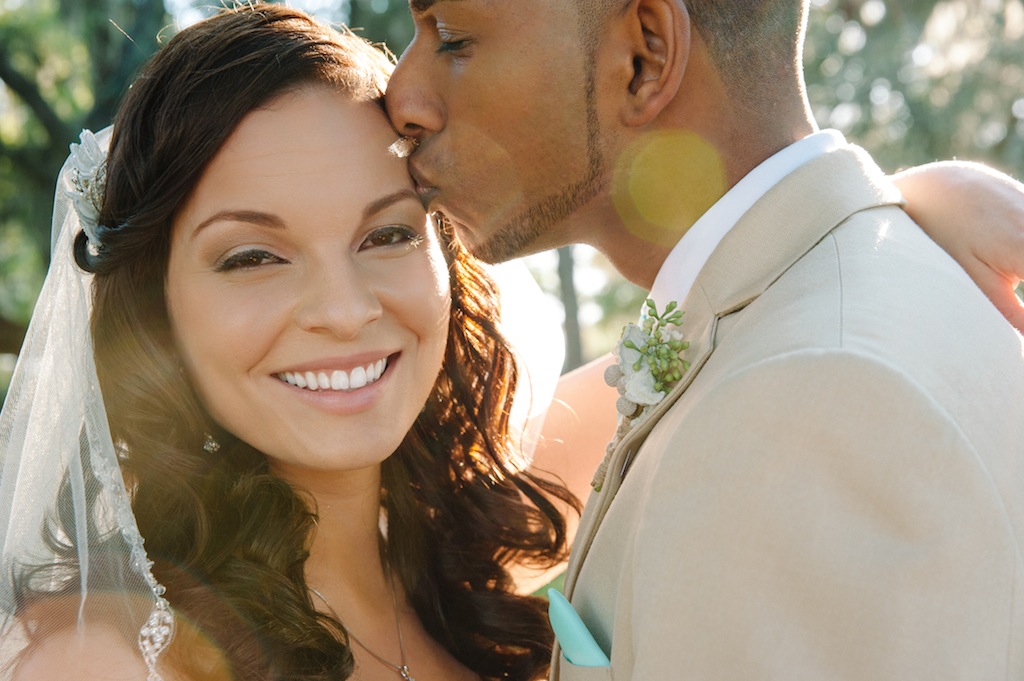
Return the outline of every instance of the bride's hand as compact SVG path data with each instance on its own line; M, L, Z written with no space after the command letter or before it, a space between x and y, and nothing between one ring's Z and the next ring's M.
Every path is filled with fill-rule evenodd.
M891 178L899 187L907 201L906 211L933 239L956 259L1009 322L1024 333L1024 305L1014 292L1024 275L1024 185L1009 176L977 163L951 161L928 164L901 172Z

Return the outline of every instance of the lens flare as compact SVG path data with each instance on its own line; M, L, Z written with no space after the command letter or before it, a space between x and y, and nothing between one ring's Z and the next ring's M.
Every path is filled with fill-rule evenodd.
M625 226L637 237L655 245L671 247L677 242L681 234L723 195L727 189L724 164L716 149L695 133L680 130L650 132L632 145L617 161L612 188L614 205Z

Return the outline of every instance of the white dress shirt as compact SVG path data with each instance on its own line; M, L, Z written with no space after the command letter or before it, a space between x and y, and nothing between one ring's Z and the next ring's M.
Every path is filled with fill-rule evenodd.
M650 293L660 311L671 301L682 302L688 294L700 271L723 237L758 200L781 180L806 162L846 144L842 134L834 130L823 130L812 134L784 148L755 167L699 218L683 236L667 257L660 269Z

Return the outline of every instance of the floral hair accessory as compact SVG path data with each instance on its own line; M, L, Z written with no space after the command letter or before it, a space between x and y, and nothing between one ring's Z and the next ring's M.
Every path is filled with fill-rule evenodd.
M690 364L679 355L690 346L683 338L677 327L683 315L674 301L669 303L660 315L653 300L647 299L642 324L627 324L615 353L619 363L609 366L605 373L605 380L609 385L618 389L620 396L616 406L622 416L631 419L638 417L644 409L660 402L680 379Z
M98 219L105 186L107 152L91 130L82 130L79 143L71 143L70 148L70 172L68 176L70 184L66 189L70 195L82 227L94 252L98 251L101 245L98 235Z

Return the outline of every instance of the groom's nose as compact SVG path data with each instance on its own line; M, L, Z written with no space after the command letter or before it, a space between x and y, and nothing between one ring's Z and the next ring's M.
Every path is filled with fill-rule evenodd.
M446 120L444 100L436 75L432 73L430 56L414 40L403 54L391 77L386 93L385 100L388 114L395 129L402 135L419 138L441 131L445 126Z

